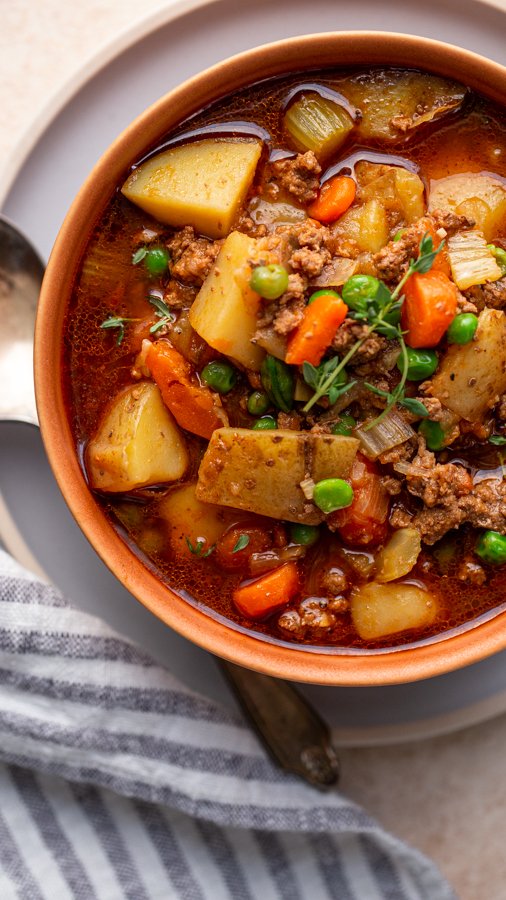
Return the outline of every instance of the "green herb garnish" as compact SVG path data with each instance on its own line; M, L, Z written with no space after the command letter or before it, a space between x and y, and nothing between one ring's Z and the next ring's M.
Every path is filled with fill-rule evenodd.
M312 382L308 381L304 369L308 364L304 364L303 369L304 379L316 391L302 409L307 413L323 396L328 396L332 404L331 395L334 385L338 385L338 396L345 391L339 387L339 377L348 363L355 355L367 338L376 332L390 339L399 341L405 365L399 385L391 392L385 392L368 384L367 387L386 399L387 404L381 415L366 427L370 428L386 415L397 402L418 415L429 415L422 402L403 396L408 366L407 351L399 320L403 301L402 290L408 278L416 272L425 273L429 271L437 255L444 246L444 241L434 251L432 238L426 232L419 242L419 257L415 260L411 259L406 272L392 293L382 281L378 282L373 296L365 297L348 312L349 317L368 326L365 335L358 339L342 359L335 357L319 366L317 371L322 373L322 377L317 379L313 377L310 368L305 370L312 376Z
M489 442L494 445L498 446L505 445L506 443L506 436L496 435L492 435L488 438L488 442Z
M232 553L236 553L248 546L250 539L249 535L245 534L241 534L232 550Z
M149 295L148 299L150 304L155 308L155 314L158 318L158 321L153 324L149 329L150 333L154 334L164 326L174 321L175 321L175 316L170 309L168 305L164 302L162 298L153 293Z
M338 356L336 356L322 363L317 367L307 362L303 362L302 371L305 382L316 392L317 399L328 397L330 405L334 404L340 396L347 392L356 382L351 382L347 383L347 378L343 368L340 364ZM304 411L312 406L314 398L311 398L311 401L304 407ZM335 373L337 368L339 368L339 372Z
M119 346L123 341L125 334L125 325L129 322L133 321L133 319L119 316L112 316L101 323L100 327L104 329L118 329L118 333L116 339L116 345Z
M144 260L148 252L149 247L143 245L134 252L132 256L132 264L137 265L143 260Z
M199 538L193 546L192 542L187 536L185 538L189 551L195 556L202 559L208 558L211 555L215 548L215 545L213 545L206 550L204 550L205 544L206 546L206 541Z

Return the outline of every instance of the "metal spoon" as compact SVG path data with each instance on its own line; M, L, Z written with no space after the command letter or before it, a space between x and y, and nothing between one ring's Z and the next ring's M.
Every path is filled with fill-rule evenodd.
M269 752L283 768L296 774L318 788L329 788L338 781L339 763L332 747L328 726L290 683L259 674L219 659L220 665L240 703ZM44 270L44 265L28 239L10 222L0 215L0 365L0 421L22 421L38 426L33 383L33 335L37 302ZM49 581L29 550L17 529L0 494L0 538L11 555Z

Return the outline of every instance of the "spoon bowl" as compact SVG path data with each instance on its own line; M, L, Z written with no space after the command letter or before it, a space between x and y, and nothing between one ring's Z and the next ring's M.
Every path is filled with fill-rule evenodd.
M37 303L44 272L44 264L26 236L9 220L0 215L0 320L2 324L0 331L0 409L0 421L20 421L38 425L38 420L33 382L33 338Z
M33 380L33 342L37 304L45 266L28 238L10 221L0 215L0 320L5 325L0 331L0 421L21 421L38 426ZM338 779L339 764L330 742L330 735L327 725L307 702L290 684L219 661L226 676L245 712L271 754L282 767L297 774L310 783L324 789L332 786ZM26 545L0 493L0 539L15 558L44 579L48 578Z

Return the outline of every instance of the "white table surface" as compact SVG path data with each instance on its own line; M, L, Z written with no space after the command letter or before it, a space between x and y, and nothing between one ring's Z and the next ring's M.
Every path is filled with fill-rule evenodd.
M342 750L343 790L363 805L388 828L433 858L453 885L461 900L504 900L506 896L506 854L504 850L504 833L506 829L506 714L491 721L451 735L399 746ZM71 3L66 0L0 0L0 180L4 166L48 97L74 76L102 45L106 45L116 34L164 6L157 0L75 0ZM506 0L495 0L495 5L506 7Z

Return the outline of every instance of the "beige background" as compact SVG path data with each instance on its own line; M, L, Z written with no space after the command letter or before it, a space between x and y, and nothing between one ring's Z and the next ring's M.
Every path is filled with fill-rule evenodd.
M462 900L503 900L506 896L506 854L504 850L506 824L506 715L485 724L448 736L400 746L342 751L343 790L363 805L387 827L429 855L438 863ZM83 64L120 32L165 5L157 0L73 0L0 0L0 180L7 171L16 146L50 96L79 71ZM506 5L506 0L495 0L496 5Z

